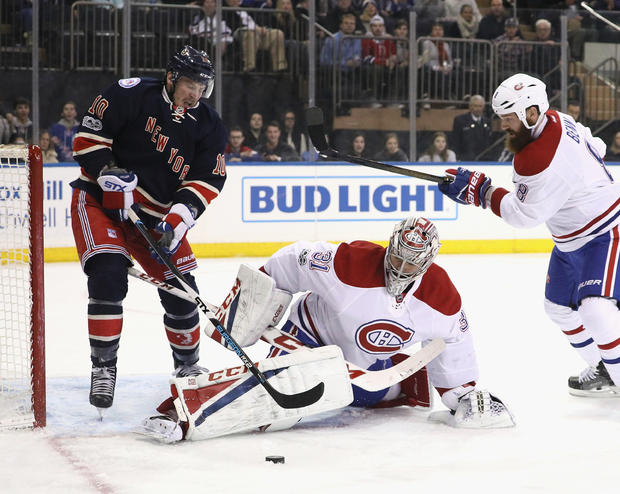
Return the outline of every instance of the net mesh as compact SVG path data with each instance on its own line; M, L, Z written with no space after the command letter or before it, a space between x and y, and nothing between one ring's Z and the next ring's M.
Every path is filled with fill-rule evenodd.
M30 211L29 156L27 146L0 146L0 304L2 308L0 315L0 429L32 425L34 420L32 404L31 310L32 300L30 257Z

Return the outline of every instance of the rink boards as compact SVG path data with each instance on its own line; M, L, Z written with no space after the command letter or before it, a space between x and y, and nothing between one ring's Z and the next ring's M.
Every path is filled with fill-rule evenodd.
M228 163L227 168L228 178L223 191L190 232L189 238L198 257L267 256L283 245L300 239L339 241L362 239L381 242L388 238L395 223L408 215L424 216L437 223L444 253L548 252L552 245L544 225L529 229L516 229L509 226L489 211L457 204L443 196L435 183L345 163ZM70 211L71 189L69 183L77 177L79 170L76 164L61 163L44 165L44 217L46 261L64 261L77 259L71 230ZM510 163L494 163L458 163L483 172L493 179L493 185L512 189L512 167ZM447 164L394 163L394 165L411 168L435 175L442 176ZM2 219L2 201L11 201L11 194L3 194L0 189L0 223L3 229L12 227L9 217ZM618 168L618 163L608 166L612 175Z

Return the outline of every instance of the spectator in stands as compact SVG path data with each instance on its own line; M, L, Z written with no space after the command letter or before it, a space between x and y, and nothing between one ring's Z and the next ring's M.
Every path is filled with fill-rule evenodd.
M286 56L294 74L307 73L308 53L307 43L303 41L308 39L308 31L307 22L301 19L295 11L291 0L277 0L275 3L276 9L285 11L285 13L276 13L272 18L273 20L272 27L279 29L284 33Z
M575 121L578 122L580 121L581 111L581 107L580 103L576 100L570 100L567 104L567 109L566 113L574 118Z
M385 0L381 2L383 5L379 13L386 20L386 31L391 33L393 30L397 22L402 20L408 22L409 18L409 14L414 8L414 0Z
M556 8L560 9L560 15L565 15L567 19L568 40L570 49L570 56L572 60L582 61L584 54L584 46L586 41L597 41L598 35L596 29L587 28L583 26L584 17L580 15L578 2L575 0L564 0L559 3Z
M384 145L384 149L375 155L375 160L386 161L409 161L406 153L399 148L399 142L398 137L396 133L387 133L385 138Z
M445 4L445 0L416 0L414 7L414 9L417 15L416 24L416 28L419 36L427 36L432 30L433 25L437 19L445 17L446 13Z
M329 37L327 38L321 51L320 60L321 65L326 66L332 66L335 56L340 55L339 65L344 72L350 72L361 65L361 56L362 52L360 39L344 38L344 36L353 35L355 28L355 15L346 12L342 17L339 31L335 34L333 38Z
M77 116L76 104L72 101L67 101L63 106L61 114L61 119L50 127L49 132L51 139L55 146L58 159L62 162L73 162L73 141L79 127L80 123L76 118Z
M481 14L478 8L477 4L475 0L445 0L445 9L446 11L445 16L446 20L456 21L461 14L462 8L465 5L469 5L472 9L474 18L477 24L481 21Z
M492 131L490 119L484 115L485 101L481 95L475 95L470 98L469 105L469 112L454 118L451 138L456 155L460 161L473 161L481 153L492 144Z
M560 44L555 41L551 38L552 26L550 22L546 19L541 18L536 21L535 26L535 36L534 41L541 43L533 46L531 59L532 63L532 73L545 82L547 86L547 92L551 96L560 90L561 82L559 66L560 58L561 54L560 49Z
M407 21L403 20L398 20L394 29L394 33L396 40L396 50L395 65L398 67L408 67L409 63L409 27Z
M11 136L11 126L8 120L4 116L0 114L0 144L8 144L10 140Z
M58 163L58 158L57 153L51 140L51 134L47 131L42 131L40 135L39 142L39 146L41 150L43 163Z
M506 16L502 0L491 0L489 12L481 19L478 31L478 39L493 40L500 36L504 33L504 25Z
M354 28L350 34L364 34L366 29L351 4L352 0L337 0L336 5L328 12L323 21L323 26L332 33L336 33L342 25L342 20L344 15L347 14L353 15L354 21Z
M392 71L395 67L396 53L396 45L393 40L385 39L381 39L386 37L384 21L381 16L375 15L371 20L370 26L371 32L368 38L362 40L362 59L365 67L366 85L370 90L371 94L375 101L385 100L389 95L391 87Z
M466 3L462 5L459 16L456 20L456 25L458 29L459 37L465 39L472 39L476 38L479 26L479 20L474 15L474 10L470 4Z
M611 144L607 149L605 157L605 162L620 162L620 132L616 132L614 136L613 140Z
M202 11L194 16L189 27L190 34L195 35L202 35L211 46L214 46L214 39L217 33L216 12L216 0L202 0ZM223 53L226 54L226 50L229 45L233 43L233 34L231 29L223 18L220 23L220 27L221 31L220 40Z
M243 132L240 126L235 125L230 128L228 142L225 149L225 158L226 162L255 161L262 161L262 158L258 152L243 144L244 138Z
M447 140L445 132L437 132L433 134L433 138L431 143L424 153L420 156L418 161L425 162L452 162L456 161L456 157L455 152L447 148Z
M449 43L443 41L444 31L442 24L436 23L432 26L431 37L436 39L423 41L421 63L426 67L423 76L427 80L425 86L429 87L430 93L428 96L435 98L450 99L452 86L452 78L453 62ZM423 98L427 97L426 93Z
M264 161L299 161L300 158L293 148L280 140L281 133L280 124L276 121L271 121L266 128L266 141L262 144L258 146L257 151L262 157Z
M298 127L295 112L290 109L283 114L283 130L282 141L292 147L299 156L307 156L307 154L310 149L309 140L308 136Z
M276 29L259 26L247 12L239 8L242 0L226 0L226 6L235 8L235 10L224 10L222 15L226 23L233 32L233 36L240 40L243 57L243 72L250 72L256 70L256 58L258 50L264 49L270 52L272 68L273 72L285 71L288 67L285 54L284 39L284 34L280 29Z
M7 113L7 119L11 126L11 136L10 141L14 142L17 137L23 138L24 142L29 144L33 144L33 124L29 117L30 115L30 102L25 98L21 97L16 99L15 108L15 115Z
M375 0L364 0L363 3L362 12L359 17L365 29L365 33L371 33L371 29L370 25L372 18L379 14Z
M394 87L393 91L397 99L403 100L408 99L409 83L409 27L407 21L401 19L396 22L394 31L395 37L396 52L395 59L395 68Z
M249 128L247 133L245 133L245 144L249 147L256 150L258 146L264 142L265 138L263 127L263 116L259 113L251 113L249 124Z
M370 158L370 154L368 152L366 148L366 142L365 135L359 131L358 133L354 134L352 142L352 147L351 156L362 158Z
M522 43L523 39L519 34L519 24L517 18L507 18L504 25L505 33L494 40L498 43L497 52L497 63L498 69L497 80L503 80L518 72L522 71L525 61L531 50L531 47Z

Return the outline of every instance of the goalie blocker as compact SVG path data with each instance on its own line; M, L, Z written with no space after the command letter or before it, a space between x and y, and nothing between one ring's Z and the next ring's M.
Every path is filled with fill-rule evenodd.
M234 433L261 430L280 430L290 428L304 417L343 407L349 404L353 398L347 367L340 348L332 345L260 361L256 365L271 382L286 393L296 393L321 381L325 382L325 392L319 401L307 407L294 409L286 409L279 407L244 365L192 377L170 379L172 397L163 402L157 409L162 415L147 418L135 432L169 443L181 440L201 440Z

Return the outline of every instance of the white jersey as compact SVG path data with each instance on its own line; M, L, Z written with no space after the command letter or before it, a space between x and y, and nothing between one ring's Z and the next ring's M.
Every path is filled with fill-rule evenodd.
M369 242L357 241L350 243L332 244L325 242L298 242L283 248L274 254L263 268L275 281L278 288L294 293L309 291L292 305L289 318L294 324L313 336L319 345L337 345L342 349L345 359L366 369L378 360L384 360L413 344L441 337L446 343L446 349L426 367L434 387L451 388L476 380L478 376L477 364L469 325L461 306L461 298L445 271L435 264L401 297L390 296L386 289L384 273L385 248Z
M512 193L500 188L494 191L491 200L491 209L509 224L516 227L532 227L545 222L558 249L562 251L574 251L595 237L610 230L620 222L620 184L615 183L603 163L606 147L602 140L592 136L590 129L578 123L569 115L555 111L547 111L541 133L513 158L514 169L513 180L515 187Z

